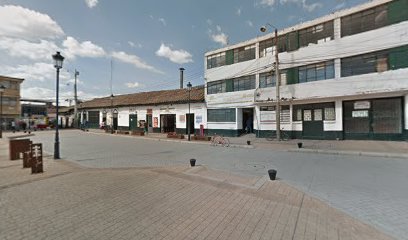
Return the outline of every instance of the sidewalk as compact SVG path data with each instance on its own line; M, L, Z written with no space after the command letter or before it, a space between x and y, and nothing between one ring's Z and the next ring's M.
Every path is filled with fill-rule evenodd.
M381 157L391 157L408 159L408 141L380 141L358 140L318 140L296 139L278 142L274 140L270 141L264 138L256 138L254 134L248 134L240 137L229 137L231 147L250 148L269 149L281 151L287 151L311 153L334 154L339 155L343 154L348 155L376 156ZM124 136L148 139L160 141L168 141L184 143L188 143L187 139L168 139L166 134L156 133L150 133L145 136L140 136L118 135L120 136ZM104 131L93 129L89 129L91 133L105 134ZM203 141L192 141L189 143L200 144L210 144L209 142ZM298 148L297 143L301 142L303 144L302 148ZM246 141L251 141L249 146Z
M266 178L249 177L211 170L204 166L191 167L185 166L167 168L89 169L70 164L63 160L55 160L45 157L45 173L34 175L22 168L22 160L8 161L6 141L0 139L0 214L3 220L0 224L0 239L233 239L342 239L393 239L372 227L362 223L316 199L311 197L280 181L270 181Z

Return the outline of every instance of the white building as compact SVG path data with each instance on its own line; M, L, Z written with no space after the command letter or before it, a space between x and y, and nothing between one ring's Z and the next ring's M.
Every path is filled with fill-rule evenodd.
M165 90L159 91L146 92L115 96L111 99L110 97L94 99L80 104L79 111L82 125L86 122L88 127L94 128L98 128L102 125L111 126L116 130L137 131L143 131L145 122L147 123L148 131L158 133L174 132L186 134L188 129L187 125L189 121L188 118L191 117L190 126L191 133L199 135L201 129L205 130L206 114L206 109L204 99L204 87L193 87L190 92L186 89ZM189 98L190 100L190 112L189 109Z
M356 7L338 12L282 30L278 32L279 68L281 72L280 96L281 100L281 130L294 138L329 139L392 139L397 140L408 139L408 0L375 0ZM206 53L205 58L206 99L208 111L208 125L209 133L216 132L222 134L237 136L245 129L247 122L253 120L253 128L258 137L263 137L276 131L275 112L276 97L275 76L271 74L275 62L274 55L276 50L273 28L269 34L234 45Z

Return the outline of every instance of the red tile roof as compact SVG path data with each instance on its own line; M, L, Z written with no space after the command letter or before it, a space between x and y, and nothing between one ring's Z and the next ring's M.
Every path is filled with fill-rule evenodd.
M121 95L117 95L113 97L113 107L130 106L148 106L152 105L175 104L183 104L188 103L188 89L175 89L173 90L165 90L148 92L144 92L131 94ZM83 109L88 108L96 108L111 107L111 101L110 97L105 97L103 98L99 98L84 102L79 105L79 108ZM199 86L191 89L190 96L190 103L204 102L204 86Z

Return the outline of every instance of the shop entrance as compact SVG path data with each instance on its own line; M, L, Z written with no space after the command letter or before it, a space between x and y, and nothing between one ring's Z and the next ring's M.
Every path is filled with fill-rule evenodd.
M402 109L402 98L390 98L386 99L376 99L352 101L343 102L344 120L344 135L346 139L362 139L385 140L398 140L402 139L402 128L403 124Z
M162 133L175 132L176 124L176 115L174 114L161 114L160 117L160 123L161 131Z
M246 108L242 109L242 127L241 131L244 133L253 133L254 131L254 123L253 125L254 119L254 109L252 108Z
M303 137L306 138L315 139L319 139L323 138L324 134L323 123L323 109L321 108L317 108L313 109L311 108L309 109L303 109Z
M129 130L132 131L136 130L137 128L137 115L135 114L130 114L129 117Z

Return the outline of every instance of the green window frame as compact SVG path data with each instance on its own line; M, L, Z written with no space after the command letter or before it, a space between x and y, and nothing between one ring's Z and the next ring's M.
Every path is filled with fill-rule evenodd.
M234 108L227 108L225 109L207 109L207 121L210 122L236 122L236 109Z

